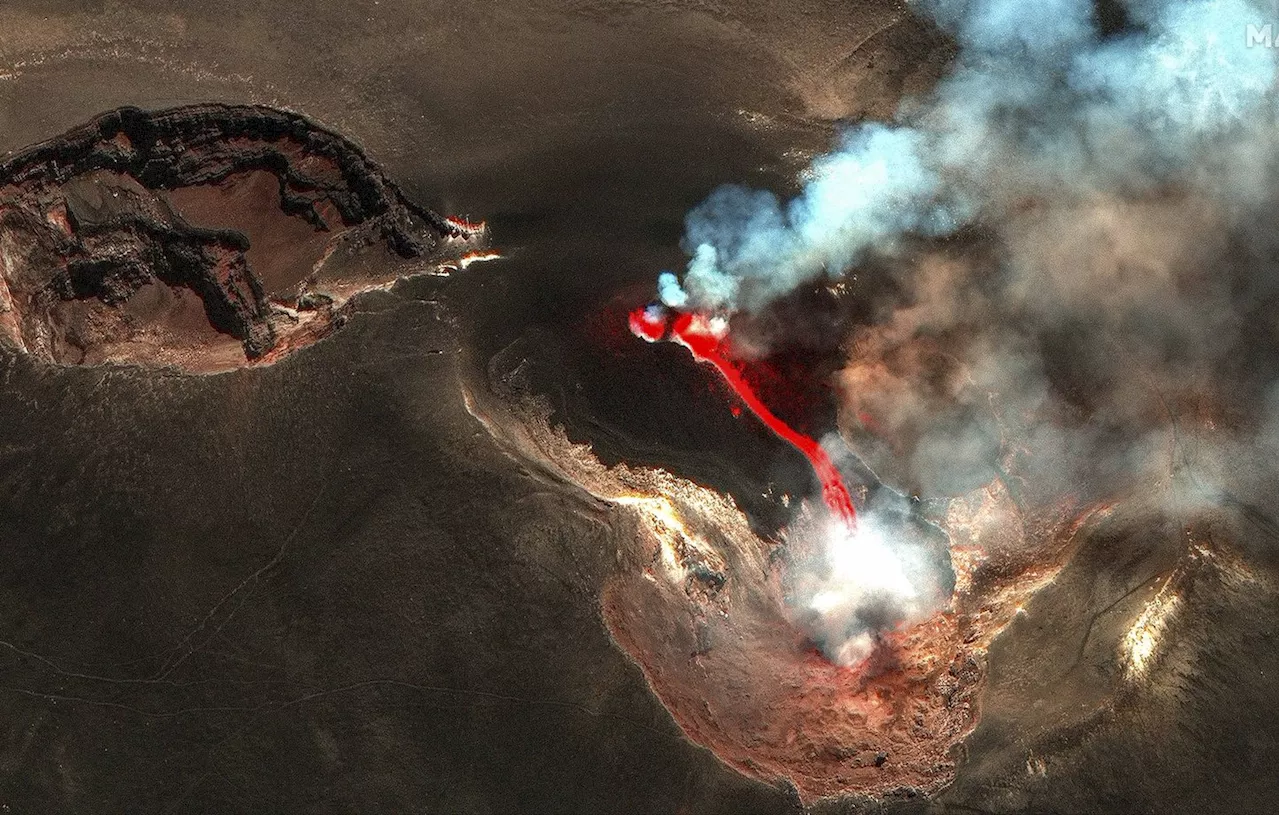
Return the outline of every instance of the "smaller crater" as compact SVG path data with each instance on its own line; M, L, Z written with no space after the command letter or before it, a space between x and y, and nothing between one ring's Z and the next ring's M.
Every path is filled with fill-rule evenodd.
M272 362L327 335L342 324L341 311L354 295L411 275L440 272L483 246L484 228L444 217L410 202L353 143L295 114L257 106L197 105L152 112L127 107L107 113L84 126L8 157L0 166L0 340L52 364L134 363L207 373Z

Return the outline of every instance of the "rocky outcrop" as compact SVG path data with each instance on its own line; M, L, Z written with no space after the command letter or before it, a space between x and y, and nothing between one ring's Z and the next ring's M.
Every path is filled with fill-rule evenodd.
M298 115L257 106L199 105L152 112L127 107L102 115L85 126L10 156L0 164L0 337L46 361L70 364L121 361L213 371L273 360L326 334L338 322L334 315L352 295L409 274L438 269L480 246L483 229L443 217L408 200L354 144Z

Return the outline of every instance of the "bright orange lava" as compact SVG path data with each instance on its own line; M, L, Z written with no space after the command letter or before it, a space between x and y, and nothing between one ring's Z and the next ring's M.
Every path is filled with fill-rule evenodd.
M822 486L824 501L834 516L852 528L857 518L850 494L840 473L822 447L812 439L794 430L774 414L756 395L737 369L724 354L722 335L714 330L708 318L701 314L678 313L670 327L670 338L688 348L696 360L713 366L742 402L779 437L799 450L809 461ZM661 340L666 333L667 323L665 315L643 307L629 314L629 325L634 334L651 342Z

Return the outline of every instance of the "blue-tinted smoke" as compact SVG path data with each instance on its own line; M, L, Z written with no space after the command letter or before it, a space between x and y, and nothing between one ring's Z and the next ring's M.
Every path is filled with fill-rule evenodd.
M1098 194L1139 195L1171 184L1192 187L1223 203L1256 198L1268 183L1253 147L1273 152L1276 115L1276 50L1248 40L1248 28L1276 24L1274 8L1244 0L1130 0L1126 7L1131 20L1128 32L1104 38L1097 31L1091 3L1080 0L923 0L915 6L954 36L962 50L952 71L927 98L911 104L892 125L865 124L847 131L835 152L816 161L802 195L785 205L774 194L733 186L720 188L688 215L685 244L692 257L683 276L663 273L658 294L670 306L734 311L757 309L807 281L840 275L872 253L890 253L905 236L943 236L973 222L1000 223L1020 203L1081 200Z

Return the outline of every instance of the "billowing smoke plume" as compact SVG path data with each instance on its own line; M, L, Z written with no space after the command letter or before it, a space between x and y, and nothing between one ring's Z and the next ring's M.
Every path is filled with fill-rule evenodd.
M1276 52L1264 35L1277 32L1274 7L1237 0L1127 0L1102 34L1091 3L1080 0L923 0L916 6L954 37L961 49L952 70L926 98L905 101L895 122L849 129L835 152L814 162L800 196L785 204L769 192L723 187L688 216L686 242L691 259L684 276L662 275L659 295L670 306L732 313L761 311L799 287L860 269L848 296L870 299L872 320L854 328L839 378L842 436L885 482L906 492L937 499L996 483L1022 507L1070 494L1083 501L1138 496L1185 522L1201 508L1224 504L1269 506L1275 488L1277 115ZM792 610L832 657L849 663L863 657L876 632L932 612L951 576L948 564L882 526L868 540L835 542L794 564ZM865 567L845 568L849 546L864 548Z
M670 306L729 311L756 309L816 277L838 276L873 254L890 253L905 236L943 236L969 224L999 222L1012 210L1031 200L1141 194L1172 183L1191 185L1221 199L1249 201L1273 185L1258 161L1274 150L1276 51L1249 41L1248 33L1273 21L1266 4L1232 0L1133 0L1126 7L1131 19L1126 31L1105 38L1098 33L1090 0L925 0L918 7L954 35L962 50L954 69L928 99L907 102L894 125L868 124L849 130L837 151L816 161L802 195L784 205L772 193L731 186L719 189L689 215L685 242L693 257L682 279L668 273L659 278L660 297Z

